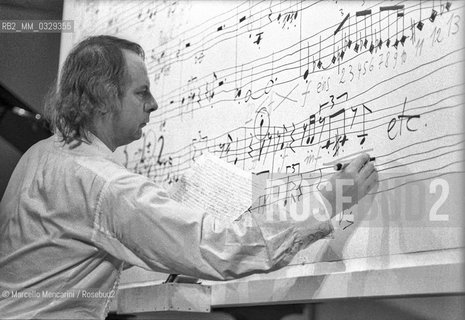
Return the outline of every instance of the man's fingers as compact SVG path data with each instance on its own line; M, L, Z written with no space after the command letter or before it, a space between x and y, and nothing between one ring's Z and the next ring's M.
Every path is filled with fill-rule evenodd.
M372 173L375 169L373 162L369 161L361 168L361 169L359 173L360 177L360 178L362 181L368 178Z
M367 162L369 162L370 157L367 153L363 153L350 162L346 169L357 173L362 169Z

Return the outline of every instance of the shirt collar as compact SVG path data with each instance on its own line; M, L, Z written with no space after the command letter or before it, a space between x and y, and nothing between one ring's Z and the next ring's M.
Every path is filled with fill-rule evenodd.
M113 156L114 154L113 153L99 138L90 132L88 132L87 135L91 145L97 149L100 152L105 155L114 157Z
M95 135L88 131L86 132L89 142L85 141L79 144L78 142L74 141L70 143L65 143L62 138L60 134L55 134L55 141L60 144L60 148L64 149L71 153L75 154L84 155L91 155L103 157L121 165L121 162L116 158L114 153Z

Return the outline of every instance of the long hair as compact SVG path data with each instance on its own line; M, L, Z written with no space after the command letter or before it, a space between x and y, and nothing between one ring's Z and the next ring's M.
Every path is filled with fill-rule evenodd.
M50 89L44 108L46 117L53 131L61 133L63 140L67 143L74 141L81 142L89 140L86 133L89 129L95 116L99 114L103 115L110 112L119 112L120 103L125 91L128 75L123 49L134 52L143 58L145 54L141 46L136 43L126 40L111 36L95 36L87 38L75 46L67 57L62 68L58 83Z

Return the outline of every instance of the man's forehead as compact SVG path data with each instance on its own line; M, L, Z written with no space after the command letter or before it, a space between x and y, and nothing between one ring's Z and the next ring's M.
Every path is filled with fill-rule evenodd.
M126 62L128 73L132 81L139 85L144 84L149 85L148 80L147 70L145 64L143 60L139 55L134 52L127 50L123 50L123 52Z

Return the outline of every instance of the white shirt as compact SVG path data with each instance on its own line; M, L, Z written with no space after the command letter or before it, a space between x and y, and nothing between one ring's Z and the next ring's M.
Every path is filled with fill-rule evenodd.
M22 157L13 173L0 205L0 318L105 318L124 263L160 272L183 274L203 279L224 280L245 276L252 273L272 271L286 265L300 249L333 231L330 220L322 221L312 218L301 221L267 221L261 214L248 212L238 220L225 227L218 228L216 219L203 212L186 207L170 199L165 191L144 176L130 172L114 159L112 152L96 137L91 136L92 144L84 143L72 149L54 136L33 145Z

